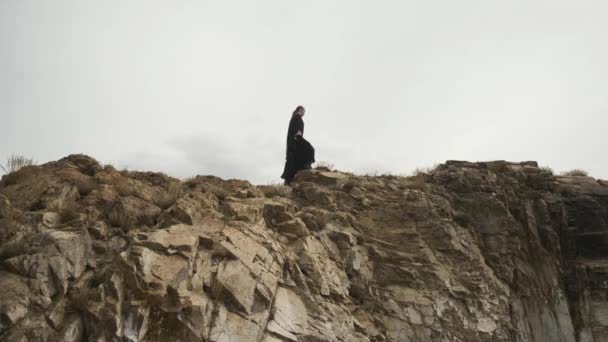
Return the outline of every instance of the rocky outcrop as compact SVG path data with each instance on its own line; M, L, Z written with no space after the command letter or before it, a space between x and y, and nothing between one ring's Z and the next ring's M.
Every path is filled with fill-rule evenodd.
M534 162L510 163L501 161L484 163L449 161L430 172L411 177L382 176L372 177L314 169L299 173L292 187L278 190L241 181L201 176L182 182L162 174L118 171L79 154L45 165L28 167L2 178L0 192L0 341L211 341L215 342L360 341L559 341L597 342L608 340L608 182L586 177L557 177L539 168Z

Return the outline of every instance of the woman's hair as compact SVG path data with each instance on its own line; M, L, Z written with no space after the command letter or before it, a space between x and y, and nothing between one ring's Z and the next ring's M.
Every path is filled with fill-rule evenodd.
M304 107L300 105L298 106L297 106L293 113L293 115L296 115L300 110L304 109Z

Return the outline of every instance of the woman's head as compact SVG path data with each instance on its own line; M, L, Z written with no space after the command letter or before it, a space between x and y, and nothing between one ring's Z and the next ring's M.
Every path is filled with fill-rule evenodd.
M300 105L294 110L293 115L295 115L304 116L305 112L305 108L302 106Z

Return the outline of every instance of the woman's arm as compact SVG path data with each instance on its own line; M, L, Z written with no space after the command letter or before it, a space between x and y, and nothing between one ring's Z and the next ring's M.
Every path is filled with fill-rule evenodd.
M298 137L302 137L304 133L304 123L302 119L300 117L299 119L296 123L296 133L294 138L297 139Z

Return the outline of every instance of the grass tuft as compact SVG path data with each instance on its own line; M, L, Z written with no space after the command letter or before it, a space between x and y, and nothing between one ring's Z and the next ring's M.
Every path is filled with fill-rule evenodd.
M550 167L546 166L542 167L541 166L541 171L548 174L552 175L554 174L554 170Z
M181 196L182 192L182 184L178 182L171 182L165 192L157 199L156 198L155 204L162 209L166 209L170 207L176 203L177 199Z
M124 197L130 196L135 194L135 190L134 186L130 184L127 180L123 179L122 179L115 184L114 183L114 187L118 193L119 194Z
M423 174L428 174L438 169L439 164L434 164L434 165L427 167L419 167L415 168L412 174L413 176L417 176Z
M334 170L334 164L330 162L326 161L320 161L315 163L315 169L325 169L330 171Z
M574 169L572 170L563 172L561 175L564 176L586 177L589 175L587 171L580 169Z
M75 182L74 186L75 185L80 195L84 197L90 193L97 188L97 184L90 178L85 178L83 179L79 179Z
M49 209L56 212L60 213L63 209L67 207L68 203L71 199L74 189L72 186L66 185L61 189L59 196L49 203L48 208Z
M80 218L80 209L74 199L75 192L78 191L75 187L69 185L65 185L62 189L58 197L49 203L48 209L56 212L59 214L60 220L63 223L69 222Z
M136 223L136 219L126 213L123 208L117 208L115 207L109 212L108 217L108 221L112 226L121 228L125 231L127 231L134 227Z
M291 192L291 188L288 186L282 184L282 183L276 182L278 183L273 183L266 185L260 185L257 187L261 190L265 197L270 198L277 196L275 197L289 197L289 196Z
M17 171L24 167L29 166L36 165L36 162L31 158L27 158L23 156L13 154L7 158L6 164L0 166L1 169L7 174L9 174Z
M219 198L217 199L224 200L230 196L230 192L222 188L211 184L207 184L207 186L208 190L214 194L214 195Z
M215 273L211 283L210 295L212 299L218 301L221 296L223 291L223 287L219 280L217 278L217 273Z
M80 209L77 204L73 201L69 201L66 205L65 203L64 206L59 212L60 220L62 223L66 223L71 221L76 220L81 218L80 211Z

